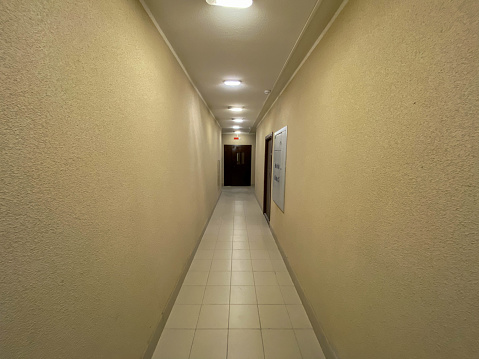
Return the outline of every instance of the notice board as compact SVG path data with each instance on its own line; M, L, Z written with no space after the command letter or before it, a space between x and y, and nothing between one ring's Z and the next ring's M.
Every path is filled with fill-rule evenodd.
M285 192L285 184L286 164L287 142L287 126L279 130L274 133L274 138L273 145L274 149L273 154L273 187L272 194L273 200L280 209L284 212Z

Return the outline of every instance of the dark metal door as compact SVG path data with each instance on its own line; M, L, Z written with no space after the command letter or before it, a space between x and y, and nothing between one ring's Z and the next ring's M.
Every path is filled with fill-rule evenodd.
M224 145L224 186L251 186L251 145Z

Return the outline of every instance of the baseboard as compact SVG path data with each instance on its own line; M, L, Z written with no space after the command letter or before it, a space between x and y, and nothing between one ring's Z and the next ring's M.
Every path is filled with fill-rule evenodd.
M286 266L307 314L309 318L314 331L317 338L320 344L324 354L327 359L339 359L339 358L332 346L328 340L324 332L322 327L317 319L314 311L312 307L306 297L298 279L293 270L278 240L276 235L270 225L270 229L276 243Z
M147 348L143 356L143 359L151 359L153 355L157 345L165 326L172 309L180 290L195 255L197 251L202 238L208 226L213 214L215 208L221 196L221 190L215 205L212 210L208 220L202 231L200 236L197 241L195 247L190 256L170 297L163 311L163 314L150 340Z

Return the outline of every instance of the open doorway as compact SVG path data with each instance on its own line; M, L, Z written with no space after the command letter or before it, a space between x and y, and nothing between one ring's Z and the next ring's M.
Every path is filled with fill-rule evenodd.
M270 219L271 203L271 190L272 186L271 182L272 174L272 164L273 142L273 132L265 137L265 148L264 185L263 208L263 212L269 224Z
M224 186L251 186L251 155L252 145L224 145Z

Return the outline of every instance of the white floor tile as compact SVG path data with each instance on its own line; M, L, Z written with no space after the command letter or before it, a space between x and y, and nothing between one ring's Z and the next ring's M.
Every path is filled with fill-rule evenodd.
M236 250L244 249L249 250L249 242L247 241L233 241L233 249Z
M203 305L201 308L199 318L197 325L198 329L228 329L229 305Z
M254 281L253 272L237 272L233 271L231 274L231 285L255 285Z
M235 229L233 233L233 236L238 237L243 237L248 236L247 230L245 229Z
M248 240L248 236L244 235L234 235L233 237L233 241L236 242L247 242Z
M226 271L231 271L231 260L229 259L214 259L211 264L211 271L219 271L223 272Z
M251 260L232 260L232 271L252 271L252 269Z
M228 337L228 359L264 359L263 346L261 332L260 330L244 329L230 329Z
M230 292L230 286L206 286L205 294L204 295L203 304L229 304Z
M231 277L231 272L221 272L217 271L219 272L210 272L208 277L207 284L208 286L213 285L219 285L228 286L230 285Z
M302 358L300 350L293 330L284 330L272 329L270 330L266 329L262 331L262 332L265 355L265 359L300 359Z
M183 329L196 328L200 310L201 305L174 305L166 324L166 328L171 329Z
M218 242L232 242L233 240L233 238L232 233L228 234L220 233L218 236Z
M274 271L273 266L270 260L268 259L254 259L256 260L252 260L252 263L253 271Z
M227 330L196 330L191 351L190 359L226 359L227 351Z
M232 258L236 260L239 260L246 259L244 260L251 259L250 252L249 250L239 249L233 249L233 256Z
M250 240L249 243L250 250L266 250L266 248L264 242L262 240L254 241Z
M283 298L280 290L279 286L256 286L256 292L257 296L258 304L284 304Z
M257 304L256 295L254 286L232 286L231 291L230 304Z
M254 275L255 285L275 285L277 286L278 284L275 272L254 272Z
M253 249L250 251L251 257L251 259L270 259L270 257L268 251L263 249Z
M229 327L232 328L257 329L261 328L260 327L258 312L258 309L256 305L230 305Z
M232 258L232 250L230 249L216 249L214 252L213 259L222 259L231 260Z
M217 243L216 241L216 245L215 249L218 250L231 250L233 246L233 242L225 241L218 241Z
M259 305L259 309L261 328L264 329L287 329L292 328L291 322L285 305Z

